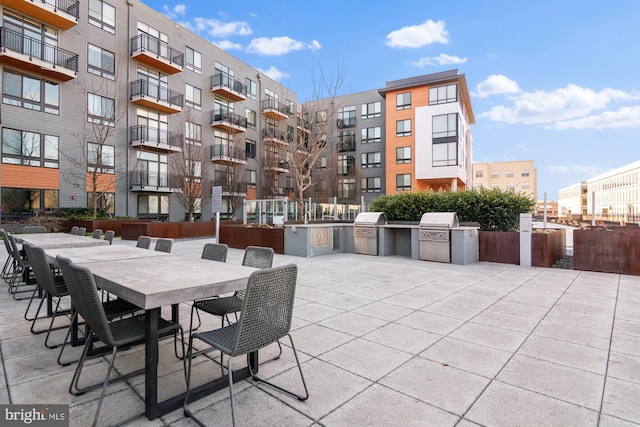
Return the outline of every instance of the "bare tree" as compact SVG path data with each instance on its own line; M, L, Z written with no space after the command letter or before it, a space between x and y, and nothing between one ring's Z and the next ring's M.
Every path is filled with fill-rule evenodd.
M242 207L243 203L246 198L247 185L246 152L246 146L245 139L240 136L240 134L235 134L232 147L230 145L229 158L234 159L234 161L227 163L216 170L216 176L215 183L222 186L223 195L226 201L231 218L235 219L238 212Z

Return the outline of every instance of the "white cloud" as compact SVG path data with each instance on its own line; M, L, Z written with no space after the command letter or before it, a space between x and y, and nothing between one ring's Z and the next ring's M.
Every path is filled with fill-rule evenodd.
M247 52L265 56L278 56L286 54L292 51L307 49L310 50L317 50L321 48L320 44L316 39L308 43L292 39L286 36L282 37L273 37L271 38L263 37L252 39L247 48Z
M520 92L520 89L517 83L503 75L491 75L476 86L477 92L473 94L478 97L483 98L493 95L506 94L516 94Z
M419 67L417 68L422 68L426 66L440 65L461 64L466 63L467 58L461 58L456 56L444 54L441 54L436 57L425 57L421 58L416 61L410 62L410 64Z
M607 129L633 127L640 127L640 106L635 106L631 107L623 107L616 111L606 111L597 115L591 115L572 120L568 120L557 123L554 128L559 130L572 129Z
M291 76L287 73L279 70L273 66L272 66L267 70L265 70L258 68L258 72L259 71L264 74L276 81L281 81L290 77Z
M186 5L184 4L178 4L171 8L165 4L162 8L165 16L169 17L171 19L175 20L184 18L184 17L186 13Z
M498 105L485 112L481 113L478 117L484 117L492 120L509 124L538 124L550 128L554 127L558 128L563 121L570 121L582 118L591 114L595 111L604 110L611 102L637 99L637 95L628 94L622 91L606 88L599 92L572 84L567 86L550 92L539 90L531 92L525 92L512 96L510 105Z
M603 172L601 168L596 166L584 165L550 165L548 168L550 172L566 174L574 174L585 175L590 177L599 175Z
M241 44L232 42L228 40L223 40L219 41L214 41L211 43L223 50L239 50L243 49Z
M248 23L241 21L225 22L215 19L198 17L193 19L192 23L189 24L189 29L197 33L202 33L214 38L222 38L232 36L245 36L249 35L253 32Z
M385 43L387 46L395 48L417 48L434 43L441 43L446 44L448 41L448 32L445 28L445 24L442 20L435 22L432 20L428 20L421 24L402 27L401 29L390 32L386 37L387 39Z

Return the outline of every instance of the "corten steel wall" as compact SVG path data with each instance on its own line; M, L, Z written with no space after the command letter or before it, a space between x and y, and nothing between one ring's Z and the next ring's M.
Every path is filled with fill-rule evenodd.
M121 225L121 238L124 240L136 240L139 236L144 235L155 237L172 238L176 239L183 238L190 238L211 237L215 236L215 222L211 221L199 221L194 223L186 222L126 222Z
M261 246L273 248L274 252L278 254L284 254L284 228L268 228L250 227L242 225L220 225L220 235L218 241L227 245L232 248L244 249L248 246Z
M479 234L479 261L506 263L520 265L520 232L504 232L482 231ZM532 233L532 266L541 267L550 267L553 263L561 258L565 255L566 241L566 231L563 229L545 233Z
M69 220L63 222L63 229L68 232L70 231L73 226L85 227L88 233L92 232L96 229L101 229L103 233L108 230L113 230L116 236L121 236L121 228L123 223L150 223L150 220L138 220L132 219L127 221L119 220Z
M585 270L636 275L640 275L640 230L633 228L619 228L608 230L573 230L573 268L577 270Z

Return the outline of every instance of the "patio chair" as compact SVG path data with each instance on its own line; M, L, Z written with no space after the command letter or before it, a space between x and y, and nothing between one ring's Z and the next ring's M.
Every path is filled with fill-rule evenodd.
M151 244L151 238L148 236L139 236L137 240L136 248L137 247L138 248L149 249Z
M11 276L16 265L16 261L14 259L13 255L13 251L8 238L7 233L4 229L0 229L0 235L4 242L7 255L0 277L3 279L9 279Z
M109 242L109 244L112 245L114 236L115 236L115 231L111 230L107 230L104 235L104 240L110 241Z
M101 239L102 235L102 230L100 229L94 229L92 233L92 237L95 239Z
M297 267L293 263L285 266L255 271L250 277L245 291L239 321L222 328L204 332L195 333L190 337L188 350L187 389L183 406L184 414L199 424L204 425L188 408L191 385L191 370L192 360L195 355L216 350L228 355L227 365L232 421L233 425L236 425L233 384L232 361L234 357L254 352L276 342L285 336L289 337L304 389L303 396L283 388L258 376L249 365L249 369L252 379L264 383L304 401L310 397L290 331L297 276ZM194 352L193 345L194 340L200 340L210 347Z
M95 281L94 277L90 270L84 267L70 263L62 274L72 274L73 278L68 284L73 298L77 300L75 304L79 314L83 316L90 329L80 360L73 375L70 392L74 394L73 388L77 389L79 393L102 386L101 394L94 419L93 426L97 424L108 384L143 372L144 369L121 375L116 378L111 378L111 374L118 349L143 342L145 338L145 322L144 315L130 317L123 319L109 321L105 313ZM107 346L112 348L108 370L102 383L86 388L80 389L78 385L89 347L92 343L94 336ZM177 334L181 329L179 324L158 318L158 335ZM138 414L120 423L123 424L139 417L144 414Z
M68 327L67 325L54 327L54 323L57 317L67 315L70 310L60 310L60 303L62 298L69 295L62 276L56 276L47 259L43 248L24 243L24 247L36 280L43 293L35 315L32 320L30 331L34 334L46 333L45 342L45 346L51 349L59 346L62 344L53 345L49 344L49 339L52 331L62 329ZM39 319L44 302L47 301L49 296L55 300L54 309L47 329L36 329L36 325ZM25 313L25 319L33 300L33 298L29 303Z
M44 233L48 232L45 226L39 225L34 225L32 226L24 226L22 232L25 234Z
M22 288L35 285L36 290L37 288L37 283L31 276L31 266L27 258L21 254L19 247L13 235L9 233L5 233L6 238L8 241L11 248L13 260L15 261L15 264L11 274L6 280L9 286L8 292L12 294L15 300L22 300L30 297L18 298L17 295L23 293L32 293L33 295L34 288L21 289Z
M171 252L173 240L171 239L161 238L156 241L155 249L153 250L162 252L169 253Z
M70 234L75 235L77 235L79 230L79 227L77 226L73 226L70 231Z
M81 236L84 236L86 233L86 227L79 227L77 234Z

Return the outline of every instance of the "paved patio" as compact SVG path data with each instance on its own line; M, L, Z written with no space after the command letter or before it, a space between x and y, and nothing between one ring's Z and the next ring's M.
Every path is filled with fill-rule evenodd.
M242 381L236 386L238 425L311 426L455 426L487 425L494 426L617 426L640 425L640 277L624 275L482 263L463 266L412 260L404 257L376 257L352 254L335 254L313 259L276 255L274 266L292 262L300 266L292 335L300 355L311 396L303 403L269 388ZM55 361L59 351L44 348L44 335L32 335L23 316L27 301L15 301L5 292L0 292L0 403L69 403L72 426L89 426L95 413L99 389L75 398L66 391L75 365L62 368ZM109 386L101 417L101 425L111 424L143 410L144 379L140 376ZM181 363L173 355L173 342L165 339L160 350L161 394L172 394L185 389ZM228 394L225 390L191 405L210 425L231 425ZM291 387L301 388L291 353L287 347L281 360L261 365L261 373ZM141 417L128 426L195 426L179 409L154 422ZM116 365L121 372L144 366L142 346L120 353ZM194 376L201 381L220 374L220 369L208 357L195 358ZM207 239L175 242L172 252L198 257ZM103 379L107 362L96 358L86 370L87 381ZM240 264L243 251L231 249L227 262ZM189 305L181 307L182 324L188 327ZM217 327L220 319L209 317L204 327ZM261 352L261 359L268 359L276 349ZM114 244L135 244L115 239Z

